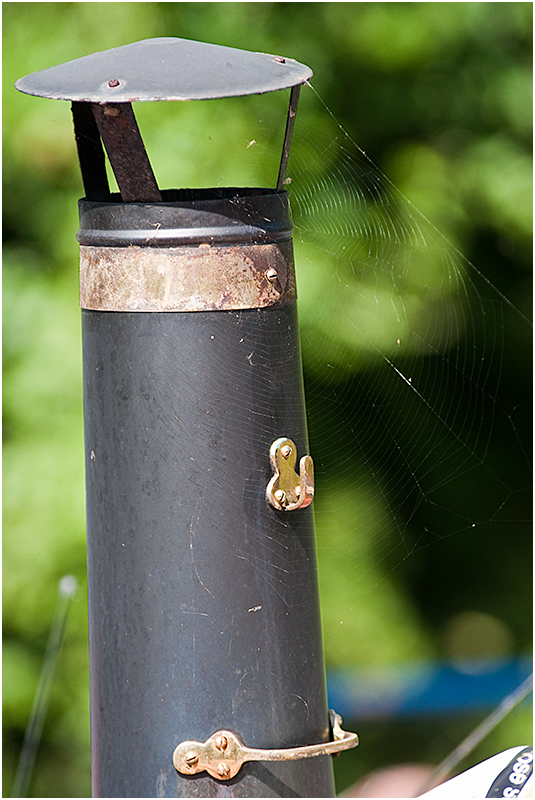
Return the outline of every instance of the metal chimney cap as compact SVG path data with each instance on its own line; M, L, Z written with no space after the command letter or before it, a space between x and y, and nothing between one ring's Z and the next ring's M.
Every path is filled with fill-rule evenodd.
M128 103L136 101L192 100L211 99L264 93L302 84L312 76L310 68L292 59L184 39L165 37L144 40L79 58L20 78L14 85L20 92L47 98L96 103Z

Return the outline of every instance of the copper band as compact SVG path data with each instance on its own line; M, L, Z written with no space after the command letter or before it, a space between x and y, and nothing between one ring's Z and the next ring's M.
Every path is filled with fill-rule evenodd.
M160 248L140 247L102 247L80 246L80 306L85 309L107 311L152 312L232 310L265 307L292 300L296 297L292 241L282 243L215 247L204 245L196 247Z

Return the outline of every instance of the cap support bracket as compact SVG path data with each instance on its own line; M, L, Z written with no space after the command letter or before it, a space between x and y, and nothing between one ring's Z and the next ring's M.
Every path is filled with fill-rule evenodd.
M96 124L105 147L120 191L123 202L161 202L162 198L139 131L132 107L130 103L109 103L101 104L91 103Z
M97 125L89 103L72 101L72 112L75 136L86 199L93 201L106 202L110 195L105 163L105 156Z
M292 87L290 96L290 100L283 146L282 154L276 188L280 191L284 188L284 179L285 181L288 160L295 120L300 93L300 84Z

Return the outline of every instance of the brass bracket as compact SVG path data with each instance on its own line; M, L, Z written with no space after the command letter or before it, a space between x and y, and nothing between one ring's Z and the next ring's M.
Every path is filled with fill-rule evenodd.
M305 508L312 502L314 494L314 480L313 461L310 456L303 456L299 463L299 475L294 471L297 458L297 449L293 441L283 436L272 443L270 450L270 461L274 474L266 487L266 498L268 503L277 510L291 511L301 508Z
M185 741L177 746L173 755L173 763L177 771L185 775L192 775L205 771L218 780L228 780L234 777L245 761L276 761L295 760L325 755L333 755L358 745L358 734L343 731L341 727L342 718L337 714L330 712L334 740L326 743L283 749L254 749L245 747L234 733L224 730L215 733L203 743L195 741Z

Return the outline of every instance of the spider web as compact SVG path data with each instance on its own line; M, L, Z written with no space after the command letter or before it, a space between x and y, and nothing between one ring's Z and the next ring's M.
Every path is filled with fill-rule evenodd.
M320 125L301 131L298 118L287 180L293 213L302 347L311 443L316 469L316 516L320 555L345 542L345 552L330 577L345 580L355 600L377 585L376 563L384 561L382 576L395 571L409 557L452 536L458 537L460 559L467 541L477 548L491 527L499 526L504 535L513 535L522 521L530 458L521 418L526 400L511 396L507 387L507 342L513 330L529 331L529 321L497 287L426 219L350 138L326 108ZM499 457L506 439L508 458ZM371 585L362 578L370 570ZM340 540L340 526L349 532Z
M456 580L479 582L487 588L491 579L485 570L496 569L488 543L500 535L506 560L526 528L531 490L527 399L509 386L511 342L526 342L530 323L486 274L487 265L472 264L399 190L346 133L311 87L303 89L290 156L287 185L292 209L300 323L310 444L316 472L315 514L328 664L383 659L387 650L394 658L426 655L424 635L405 646L405 641L423 626L412 618L432 583L436 597L448 595L449 613L455 611L451 590ZM140 103L135 108L156 175L165 175L166 186L273 185L280 156L280 132L285 110L280 95L198 103L180 113L191 115L190 126L181 125L181 153L176 153L176 109ZM273 578L273 586L290 593L296 565L286 575L283 555L274 555L268 567L281 579ZM399 637L390 650L393 613L400 611ZM224 161L216 141L228 124ZM333 641L332 621L344 624L344 635ZM409 583L422 595L405 601ZM452 573L452 558L465 566ZM355 651L365 641L366 653ZM248 113L237 115L243 103Z

